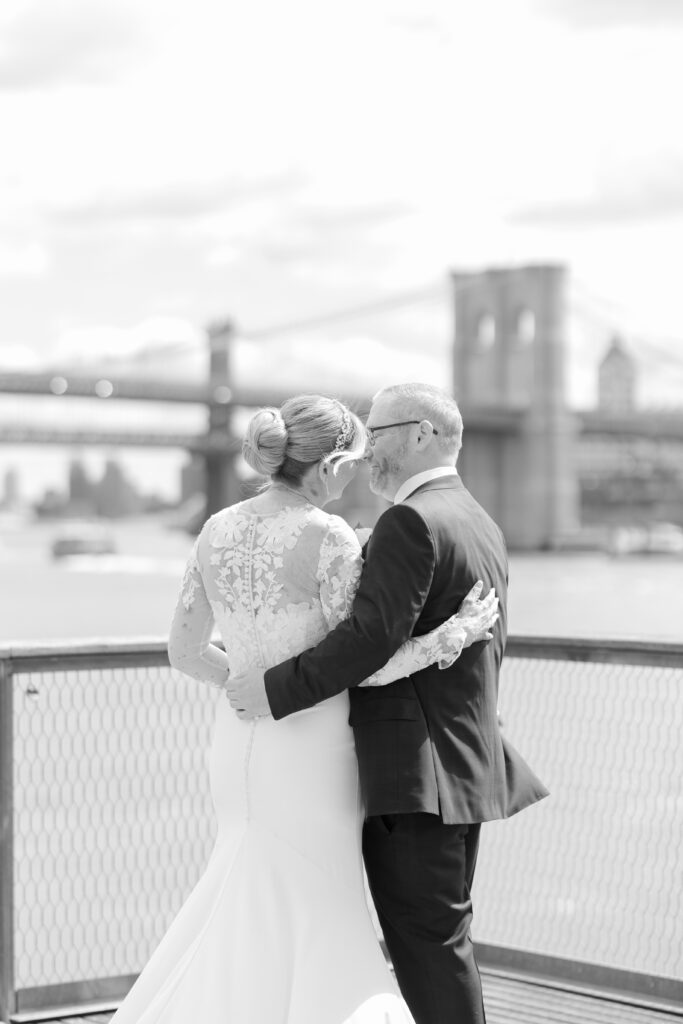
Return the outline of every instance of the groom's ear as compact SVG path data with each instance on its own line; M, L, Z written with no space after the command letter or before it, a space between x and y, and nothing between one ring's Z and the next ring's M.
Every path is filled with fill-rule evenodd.
M434 430L432 424L427 420L422 420L419 425L419 429L417 437L417 443L422 447L426 447L427 443L434 437Z

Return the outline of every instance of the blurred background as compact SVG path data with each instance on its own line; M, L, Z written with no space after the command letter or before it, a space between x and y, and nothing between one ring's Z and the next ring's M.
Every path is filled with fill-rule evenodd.
M254 408L300 392L332 393L366 413L375 390L389 383L420 379L452 391L462 408L466 432L458 467L465 484L500 524L510 547L509 627L500 710L505 733L545 780L553 797L510 821L489 825L478 868L477 944L487 946L486 963L556 977L547 994L589 984L620 992L613 1019L625 1021L628 998L681 1000L681 613L683 578L683 140L679 127L683 76L683 4L678 0L292 0L52 0L4 0L0 6L0 744L0 1018L25 1021L85 1001L110 1010L149 955L205 862L213 831L204 764L216 693L168 669L165 642L186 559L205 516L257 487L240 455L240 436ZM382 509L361 475L335 509L355 525L371 526ZM529 986L518 1001L529 1019Z
M421 379L454 391L466 421L460 470L466 484L502 525L511 549L510 627L516 633L681 639L679 597L683 579L683 330L678 279L683 259L683 145L678 131L683 10L676 0L481 0L476 4L419 0L355 2L334 9L313 2L226 4L213 0L63 0L58 4L4 0L0 19L0 641L165 635L192 539L208 512L249 492L253 483L238 453L238 438L253 408L305 390L340 395L364 412L382 384ZM353 524L371 525L382 508L361 480L337 510Z

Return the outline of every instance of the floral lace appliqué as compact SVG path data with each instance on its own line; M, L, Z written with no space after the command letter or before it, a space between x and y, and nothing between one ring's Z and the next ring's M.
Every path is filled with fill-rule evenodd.
M362 569L362 561L359 544L351 530L344 523L341 529L335 524L337 528L328 530L320 549L318 572L321 581L320 596L323 612L331 629L349 616L358 586Z
M280 512L263 516L248 514L238 504L211 519L194 545L184 576L169 643L173 663L191 676L223 687L228 674L243 672L257 664L265 669L316 645L329 631L350 615L363 568L359 542L345 521L313 507L284 507ZM381 686L436 663L445 668L459 656L466 634L453 618L431 634L407 640L384 667L359 685ZM214 623L218 627L225 651L210 641Z
M198 558L198 549L199 537L195 542L185 570L181 586L181 600L186 611L189 611L194 601L196 593L201 586L201 576Z

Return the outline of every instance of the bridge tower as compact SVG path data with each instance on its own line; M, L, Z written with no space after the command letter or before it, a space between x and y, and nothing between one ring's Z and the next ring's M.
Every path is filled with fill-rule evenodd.
M233 335L233 327L231 321L222 321L210 325L208 329L209 355L209 402L208 447L205 457L206 487L206 516L209 517L221 509L240 500L240 484L235 465L237 454L237 448L225 449L226 438L232 437L232 387L230 367L231 344Z
M463 446L458 465L466 486L500 525L511 548L533 550L554 548L579 525L579 508L574 455L575 421L566 404L564 369L567 328L566 305L566 267L555 265L492 269L469 273L454 272L455 301L454 394L462 409L464 422Z

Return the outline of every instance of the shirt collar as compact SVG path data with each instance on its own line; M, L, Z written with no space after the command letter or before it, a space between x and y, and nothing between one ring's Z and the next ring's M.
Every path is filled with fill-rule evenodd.
M424 483L443 477L450 476L458 476L457 470L455 466L440 466L424 471L414 475L409 478L399 487L393 500L394 505L400 503Z

